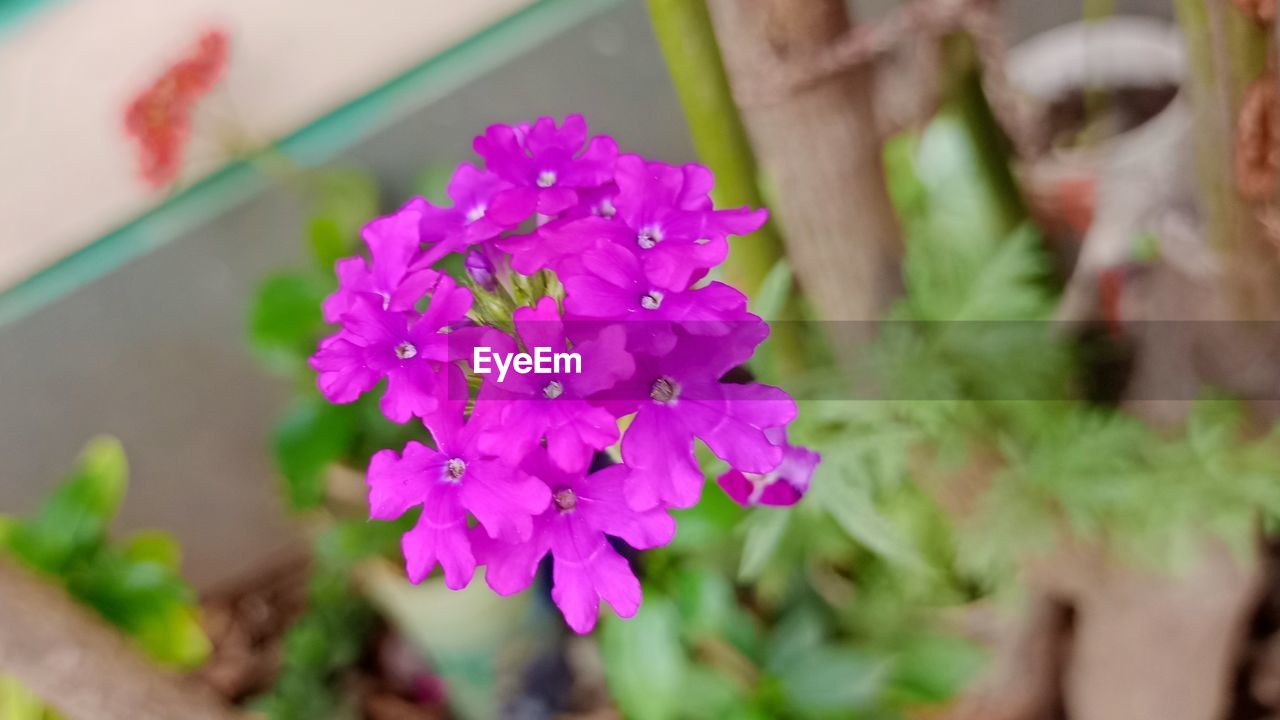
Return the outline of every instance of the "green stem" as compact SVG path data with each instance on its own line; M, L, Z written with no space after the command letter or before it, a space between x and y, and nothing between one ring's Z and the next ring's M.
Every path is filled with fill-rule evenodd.
M957 34L944 39L944 52L949 70L945 87L946 105L958 114L974 145L985 184L996 201L1001 217L1001 228L1009 233L1024 222L1028 213L1020 188L1011 170L1013 159L1012 145L994 116L982 86L980 61L970 36Z

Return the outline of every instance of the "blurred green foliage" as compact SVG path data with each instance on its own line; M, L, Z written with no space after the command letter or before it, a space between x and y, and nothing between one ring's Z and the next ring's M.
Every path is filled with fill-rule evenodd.
M321 315L321 302L336 288L335 261L361 252L360 227L381 212L376 184L369 175L351 169L330 169L308 172L303 185L311 209L302 246L310 261L306 266L282 270L264 279L248 309L247 331L250 344L265 365L293 379L296 396L274 427L270 446L283 482L283 494L293 511L323 512L329 475L334 465L364 466L372 454L381 448L401 446L410 439L425 439L425 430L414 424L398 425L385 419L379 410L377 390L349 405L335 405L325 400L315 387L315 374L306 363L321 339L332 331ZM373 556L398 556L400 536L414 520L412 513L396 523L369 523L364 518L348 519L327 517L314 539L305 610L288 630L283 645L282 669L271 689L253 704L271 720L359 717L359 711L343 691L342 674L362 660L370 635L377 627L377 614L354 586L352 574L358 563Z
M880 390L880 400L803 400L790 438L824 454L809 495L793 509L760 508L723 518L712 488L702 506L679 514L681 535L671 547L646 554L645 604L634 621L608 618L601 639L611 690L626 716L648 720L708 718L902 718L915 707L943 705L982 668L985 653L959 636L948 618L1015 585L1018 565L1028 554L1044 550L1065 536L1103 543L1133 561L1170 569L1195 558L1207 531L1248 552L1261 520L1280 518L1280 433L1249 438L1239 404L1211 396L1199 403L1182 433L1164 436L1132 416L1078 399L1083 370L1070 339L1056 334L1051 320L1058 293L1040 238L1027 224L1009 228L1007 204L1000 202L960 117L944 112L921 136L901 135L885 148L886 173L906 236L905 296L890 313L855 378ZM840 397L832 367L816 366L810 377L781 379L788 388L823 398ZM938 500L949 491L967 494L976 502L969 518L943 511ZM752 302L757 311L786 287L787 269L778 267ZM984 486L947 490L976 469ZM708 461L709 478L722 469Z
M211 646L199 623L195 593L179 574L180 548L169 535L156 531L139 532L121 541L113 541L107 533L127 490L128 468L124 450L116 439L104 437L93 440L85 449L76 468L30 518L0 517L0 550L64 588L75 599L89 607L125 633L153 660L176 669L192 668L205 661ZM54 720L60 716L12 679L0 676L0 720Z
M377 407L377 390L351 405L334 405L326 401L315 387L315 375L306 363L321 339L331 331L321 315L321 303L336 287L334 264L338 259L360 253L359 231L363 224L380 213L377 187L371 176L352 169L327 169L307 173L303 184L311 208L302 248L312 261L305 267L280 270L263 280L249 306L247 324L249 344L265 365L291 378L297 387L296 398L273 429L272 450L284 484L284 494L293 510L317 509L324 498L326 471L334 462L362 466L374 451L423 437L421 428L397 425L383 418Z
M642 555L645 602L635 619L604 618L597 636L611 694L626 717L642 720L717 718L904 718L923 708L943 706L982 669L986 654L959 634L957 616L1013 587L1021 560L1068 535L1103 542L1136 560L1170 568L1192 556L1206 529L1246 549L1260 519L1280 518L1280 437L1247 438L1239 406L1222 398L1203 401L1182 434L1162 435L1118 411L1079 400L1083 370L1072 341L1055 333L1051 320L1059 291L1037 232L1014 217L961 112L947 110L921 134L899 136L885 150L886 177L906 235L905 295L890 313L851 381L876 389L881 400L803 400L790 439L824 454L809 495L794 508L742 510L712 486L697 507L676 513L681 530L670 546ZM384 421L372 396L342 407L321 400L304 360L325 331L316 307L333 285L332 260L357 250L355 225L343 227L334 209L309 223L314 269L284 273L266 282L251 312L251 339L264 356L297 379L299 395L276 429L274 447L290 500L297 509L318 508L325 496L326 469L336 462L362 467L375 449L399 445L419 431ZM322 701L333 704L332 678L353 660L373 615L348 582L355 555L317 565L310 611L290 633L286 675L265 702L273 718L312 717ZM800 397L841 398L840 377L815 332L803 348L814 361L806 376L778 377L766 342L753 366L763 381L784 385ZM778 317L795 288L785 259L769 272L751 301L754 313ZM938 500L976 468L983 481L966 518L943 510ZM394 545L353 543L358 552L394 555ZM437 198L444 172L428 171L421 182ZM722 464L699 448L708 478L722 471ZM356 532L342 521L333 533Z
M107 534L127 488L128 472L124 449L113 438L97 438L87 446L76 469L30 518L4 518L0 528L0 547L26 566L58 582L77 600L88 605L135 640L146 653L159 662L181 668L197 666L208 656L209 643L198 623L195 594L179 574L180 549L169 535L155 531L140 532L122 541L112 541Z
M342 693L341 673L358 662L364 653L370 634L376 627L376 613L352 585L352 572L358 562L371 556L391 554L398 546L399 536L407 529L406 520L390 523L371 523L355 520L337 522L327 528L316 538L304 612L289 629L284 639L281 672L268 693L253 704L271 720L313 720L319 718L360 717L356 708L345 706L349 701Z

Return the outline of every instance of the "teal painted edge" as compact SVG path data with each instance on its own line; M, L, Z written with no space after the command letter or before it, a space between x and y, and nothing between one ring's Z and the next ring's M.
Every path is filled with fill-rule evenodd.
M43 11L65 2L65 0L0 0L0 40L15 33L36 11Z
M538 0L431 58L381 86L301 128L264 151L231 162L171 196L147 212L106 235L73 252L0 294L0 327L10 324L141 256L164 245L187 230L218 215L262 190L271 179L258 166L276 151L305 167L322 163L413 108L424 106L568 29L618 4L623 0Z

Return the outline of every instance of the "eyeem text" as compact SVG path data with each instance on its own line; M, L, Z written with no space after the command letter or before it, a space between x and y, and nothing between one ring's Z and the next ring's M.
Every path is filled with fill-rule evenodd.
M575 352L554 352L550 347L535 347L532 353L494 353L490 347L478 346L473 349L472 368L477 375L488 375L496 371L498 382L504 381L509 369L519 374L581 374L581 356Z

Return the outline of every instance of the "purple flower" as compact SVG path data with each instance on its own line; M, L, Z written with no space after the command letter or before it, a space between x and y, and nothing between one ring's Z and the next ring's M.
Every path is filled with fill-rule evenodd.
M620 190L614 202L617 208L616 220L607 235L615 241L637 249L648 281L662 289L683 290L695 279L725 259L728 251L727 235L744 235L755 231L767 220L767 211L746 209L713 211L708 194L713 183L711 173L699 165L687 165L682 168L647 162L638 155L624 155L618 159L616 181ZM599 222L583 221L584 233L606 233Z
M472 303L471 292L443 276L431 296L426 312L419 315L412 312L394 312L384 308L376 296L362 294L356 298L354 307L342 316L342 330L322 341L318 352L311 357L309 365L318 372L317 385L326 398L335 403L351 403L385 376L389 383L380 403L383 413L394 422L405 422L412 416L424 417L437 408L438 400L434 392L440 364L466 356L467 348L457 335L441 331L463 321Z
M636 255L622 246L605 243L575 257L573 264L563 268L560 277L566 289L565 313L573 318L624 321L632 343L628 349L662 354L669 350L674 340L673 328L677 325L688 332L703 335L725 335L735 324L758 318L746 312L746 296L730 286L719 282L680 292L658 288L648 280Z
M476 404L492 408L497 420L481 441L482 447L516 464L544 439L551 460L565 472L585 472L594 452L614 444L618 438L617 418L610 411L587 402L592 396L631 376L635 365L625 349L626 336L622 327L613 325L602 329L596 337L573 345L573 351L580 359L576 366L567 361L560 371L547 374L509 374L502 383L491 377L482 387ZM518 308L513 315L518 334L526 349L545 348L550 354L563 353L569 349L564 326L554 299L545 297L533 308Z
M552 597L572 629L582 634L590 631L596 623L601 599L607 602L620 617L632 617L639 608L642 594L640 584L626 560L610 545L607 535L616 536L638 550L666 545L675 534L675 522L665 510L658 508L636 512L625 502L626 466L616 465L586 476L560 471L545 453L534 451L523 467L543 481L553 497L550 506L534 520L534 529L527 543L512 544L474 532L473 544L477 560L486 566L486 581L495 592L506 596L523 590L533 581L539 561L550 551L554 559Z
M419 227L422 220L422 211L411 204L398 212L373 220L362 229L361 234L370 251L372 263L360 257L345 258L338 261L335 268L340 288L329 296L323 304L324 319L328 322L336 322L355 305L358 295L367 293L381 297L384 309L397 312L411 310L439 278L439 274L419 260Z
M368 472L370 518L393 520L419 504L423 509L417 524L401 538L408 577L415 584L426 578L438 563L443 569L447 586L456 590L468 585L476 564L468 531L468 512L490 537L517 544L530 541L533 530L533 517L547 508L552 496L545 485L525 472L479 450L476 441L481 429L476 421L464 422L461 402L450 401L427 421L437 448L410 441L400 456L388 449L373 455ZM457 366L450 366L450 384L465 387L465 380Z
M765 505L770 506L793 506L808 490L812 476L821 459L820 454L804 447L789 445L785 429L779 427L766 430L766 434L771 442L782 449L782 460L777 467L766 473L746 473L732 469L718 477L717 481L729 497L739 504L745 506Z
M488 292L493 292L498 285L495 275L495 265L484 253L477 251L472 251L467 254L464 262L464 266L470 278L479 287Z
M431 265L449 253L460 251L469 246L491 240L503 233L514 229L530 216L534 209L533 200L511 192L516 187L490 172L482 171L467 163L462 163L457 168L446 189L446 194L454 203L454 207L439 207L420 197L410 199L403 211L415 211L419 216L418 240L426 248L421 261Z
M579 208L529 234L510 237L499 242L500 247L513 255L513 267L526 275L548 266L557 269L557 262L608 241L636 251L648 283L657 288L670 291L682 291L725 259L728 251L728 235L745 235L758 229L767 219L767 211L746 209L713 211L709 194L712 184L711 173L702 166L692 164L681 167L646 162L637 155L621 155L616 164L616 194L607 194L597 204L598 211L585 212Z
M633 472L626 491L632 507L642 509L661 504L682 508L697 504L704 480L693 453L694 438L701 440L715 455L740 472L766 473L779 466L784 452L769 439L768 429L781 427L795 418L796 403L782 390L767 385L720 383L719 378L729 369L741 363L767 332L767 326L760 321L738 327L722 339L682 335L677 345L665 356L638 355L636 373L624 386L630 398L638 398L635 415L622 440L622 458Z
M453 206L439 207L419 197L363 228L370 259L350 258L338 262L339 289L324 304L325 318L341 324L310 359L321 392L334 403L351 402L386 379L381 411L397 423L418 416L431 432L434 447L415 442L373 455L368 471L370 517L388 520L420 506L418 522L402 539L407 575L416 584L441 565L447 586L461 589L483 563L488 584L502 595L527 588L548 552L554 560L552 597L575 632L593 629L603 600L624 618L635 614L641 601L641 583L612 543L619 539L640 550L669 543L676 529L668 509L696 504L705 482L693 452L698 440L732 467L717 480L734 500L745 505L788 505L804 495L819 456L787 441L786 426L797 412L793 400L777 387L721 382L728 371L746 362L770 331L736 288L704 279L728 252L728 236L754 232L767 218L765 210L716 210L711 202L712 174L699 165L672 166L618 153L612 137L590 137L580 115L558 124L547 116L531 124L493 125L473 143L484 165L459 164L446 190ZM622 464L588 475L592 455L619 443L619 420L632 416L621 441ZM475 295L435 268L450 253L465 253L463 265ZM481 345L491 352L487 369L482 363Z
M577 190L596 187L611 181L617 152L616 142L609 136L595 136L588 140L586 123L581 115L571 115L558 129L552 117L541 117L528 129L504 125L492 125L473 142L475 151L484 158L487 169L516 188L505 193L513 205L532 205L538 213L549 216L558 214L578 203Z
M516 271L526 275L530 275L544 268L555 268L557 261L595 246L601 238L590 234L587 228L579 227L571 221L588 218L598 221L612 219L617 213L614 201L618 192L617 183L610 182L598 187L578 190L578 203L561 214L554 220L541 225L531 233L509 236L499 240L496 246L511 255L511 265Z

